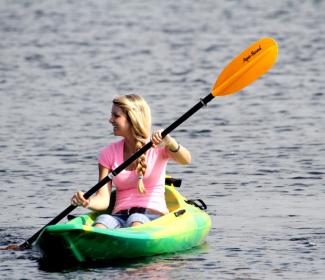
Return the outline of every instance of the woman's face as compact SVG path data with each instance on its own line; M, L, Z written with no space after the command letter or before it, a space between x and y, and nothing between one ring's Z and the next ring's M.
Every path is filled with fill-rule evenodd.
M112 105L111 116L109 122L112 124L113 128L114 135L117 136L127 137L130 133L130 124L126 115L122 110L122 109L114 104Z

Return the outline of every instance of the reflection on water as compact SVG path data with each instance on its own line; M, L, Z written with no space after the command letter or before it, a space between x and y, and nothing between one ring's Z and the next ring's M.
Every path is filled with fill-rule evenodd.
M93 275L99 273L108 269L111 270L121 279L137 279L141 278L150 279L169 279L173 275L177 276L180 270L189 262L193 262L193 267L205 260L204 255L208 250L208 246L206 243L202 245L192 249L174 254L165 254L160 256L136 258L134 259L123 259L101 262L78 264L69 264L47 263L44 259L38 258L39 269L43 271L53 273L57 272L72 273L80 273L80 271L84 271L92 274ZM195 257L199 254L202 257ZM116 274L117 270L119 274Z

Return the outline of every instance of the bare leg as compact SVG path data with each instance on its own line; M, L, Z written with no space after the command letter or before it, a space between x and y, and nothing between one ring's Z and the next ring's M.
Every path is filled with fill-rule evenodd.
M105 229L106 229L108 228L104 225L99 223L94 225L96 226L94 227Z
M140 222L135 221L137 222L133 222L131 225L131 227L134 227L144 224Z

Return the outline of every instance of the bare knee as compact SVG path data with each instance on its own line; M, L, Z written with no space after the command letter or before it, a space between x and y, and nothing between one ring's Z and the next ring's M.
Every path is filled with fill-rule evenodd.
M132 227L136 227L137 226L142 225L142 223L137 221L133 222L132 222L130 226Z
M103 229L107 229L108 228L104 225L99 223L98 223L93 226L99 228Z

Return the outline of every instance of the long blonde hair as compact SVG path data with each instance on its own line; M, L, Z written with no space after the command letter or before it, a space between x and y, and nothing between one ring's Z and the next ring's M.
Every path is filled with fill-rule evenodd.
M126 115L131 125L131 131L132 135L136 141L136 149L139 150L145 145L147 140L150 136L151 132L151 114L150 109L147 103L143 98L135 94L131 94L117 97L113 99L113 104L119 107ZM141 193L145 192L145 188L143 183L143 179L147 167L146 158L146 154L142 154L138 159L136 169L138 177L138 189Z

